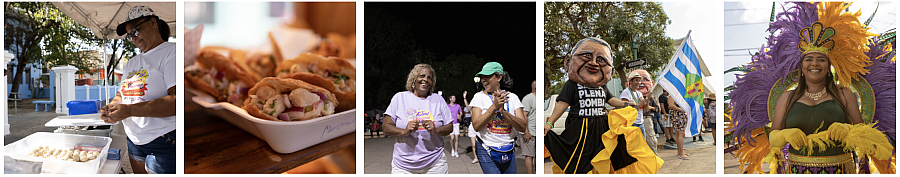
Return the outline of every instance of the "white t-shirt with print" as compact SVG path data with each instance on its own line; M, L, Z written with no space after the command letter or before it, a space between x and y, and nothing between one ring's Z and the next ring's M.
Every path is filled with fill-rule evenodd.
M485 127L477 128L477 136L483 140L485 145L490 146L502 146L512 142L516 134L513 134L513 127L507 122L505 118L501 120L497 116L493 116ZM480 108L483 114L487 113L487 109L493 104L491 97L485 94L483 90L474 95L473 99L470 106ZM509 113L515 116L515 110L523 107L523 105L516 94L510 92L508 95L508 100L507 104L504 104L503 109L508 109Z
M153 49L138 55L130 59L125 66L122 86L119 91L122 98L121 104L133 104L157 99L168 95L168 88L175 86L177 82L176 59L176 43L164 42ZM144 145L165 134L176 129L176 116L168 117L132 117L122 120L128 138L136 145Z
M636 98L641 96L640 92L631 91L630 88L625 88L627 89L623 90L619 97L621 99L628 99L629 101L630 102L639 103L638 98ZM640 109L639 109L637 118L636 119L633 123L634 124L642 124L643 122L643 114L644 110ZM640 108L636 106L635 109L636 109Z

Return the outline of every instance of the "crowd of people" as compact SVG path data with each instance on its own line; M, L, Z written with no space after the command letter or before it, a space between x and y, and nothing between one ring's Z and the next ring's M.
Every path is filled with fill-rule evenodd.
M663 163L657 148L658 131L663 133L667 147L676 147L678 159L689 160L691 155L684 152L685 129L688 119L684 111L666 91L656 97L651 93L654 87L653 76L648 72L639 68L630 72L623 80L627 85L615 98L607 87L607 83L612 79L613 56L609 44L600 38L590 37L576 43L563 62L568 78L556 100L554 110L544 126L545 136L545 145L553 161L552 172L557 173L656 173ZM710 93L704 102L704 115L715 115L715 95ZM551 130L555 124L568 109L568 114L565 124L565 131L555 132ZM704 116L704 129L715 129L715 117ZM704 142L701 133L694 136Z
M615 98L605 86L611 78L611 58L608 44L600 38L587 38L578 43L572 51L573 56L567 57L565 68L570 74L557 100L555 108L544 126L545 136L545 146L554 162L553 171L557 173L655 173L663 163L657 151L657 132L664 132L667 145L677 146L679 159L689 160L689 154L684 152L684 130L687 118L684 112L666 92L657 97L652 96L653 78L649 72L640 69L630 72L626 79L627 87ZM459 157L460 129L468 129L467 134L472 145L473 163L478 163L485 174L501 174L516 173L516 163L524 163L527 173L534 173L536 150L535 136L536 126L536 82L532 82L532 92L522 97L505 90L512 87L511 80L499 62L488 62L475 75L484 89L475 93L470 101L467 90L462 93L462 105L458 104L456 95L439 95L433 91L437 79L434 69L428 64L417 64L409 73L405 91L395 94L384 115L384 133L396 138L392 158L392 173L448 173L447 156ZM569 112L565 131L559 133L550 131L553 125L568 108ZM711 113L715 112L715 96L711 94L704 105ZM714 129L714 117L704 120L704 126ZM609 147L608 142L628 147L624 148ZM444 145L443 136L450 136L450 144ZM516 154L523 156L525 162L517 162ZM617 109L608 111L607 104ZM443 153L448 145L450 153Z

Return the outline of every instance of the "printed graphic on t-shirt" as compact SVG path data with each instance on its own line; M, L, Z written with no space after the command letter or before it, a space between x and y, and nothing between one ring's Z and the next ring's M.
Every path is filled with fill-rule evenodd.
M508 134L512 132L511 126L504 120L501 119L495 116L496 117L491 118L490 123L489 121L488 128L489 132L496 134Z
M606 92L599 88L586 87L580 84L577 84L578 101L580 109L578 113L579 116L602 116L607 114L607 111L605 109Z
M423 125L423 121L428 120L434 121L433 120L433 116L429 111L425 110L408 109L407 111L408 117L408 121L411 122L417 122L418 126L418 130L426 130Z
M146 69L142 68L140 70L134 71L128 73L128 77L123 81L122 92L121 91L122 96L133 96L137 97L144 96L147 89L147 83L148 73Z

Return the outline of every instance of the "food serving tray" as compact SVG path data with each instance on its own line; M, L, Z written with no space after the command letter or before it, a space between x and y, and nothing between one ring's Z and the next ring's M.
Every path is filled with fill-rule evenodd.
M17 159L39 162L43 162L41 172L43 173L66 174L97 174L106 162L108 153L112 139L108 137L91 136L70 134L42 132L37 132L3 147L5 154L12 158ZM48 158L32 157L28 155L33 149L42 146L47 146L51 148L73 148L86 145L103 148L96 159L85 162L74 162Z
M113 124L105 123L100 117L99 113L96 114L85 114L81 115L63 116L59 116L45 123L46 128L47 127L73 126L83 126L106 125L115 125Z
M323 117L316 118L311 120L287 122L265 120L249 115L245 110L230 103L224 102L217 102L212 96L197 90L187 88L187 90L195 95L191 99L196 103L208 109L208 113L215 115L253 135L265 141L274 151L285 154L292 153L355 131L356 127L355 109L350 110Z

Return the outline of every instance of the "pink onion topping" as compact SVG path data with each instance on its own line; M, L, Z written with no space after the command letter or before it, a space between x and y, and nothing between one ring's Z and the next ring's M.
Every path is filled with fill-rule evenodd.
M300 112L304 112L305 109L302 107L294 107L292 108L287 109L283 112L287 113L288 112L294 112L298 111Z
M223 72L217 72L215 76L216 81L217 80L221 80L225 75L225 73Z
M316 103L314 105L313 109L317 109L317 107L319 104L324 102L327 98L327 97L324 93L320 92L312 92L316 94L320 97L320 100Z
M278 116L281 120L286 121L290 121L290 118L289 118L287 113L283 113Z
M232 103L237 103L241 102L240 97L239 95L232 94L230 99Z
M320 100L327 100L327 96L323 93L321 92L312 92L316 94L320 97Z

